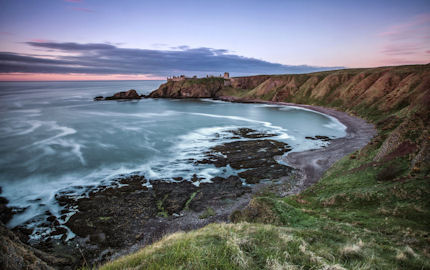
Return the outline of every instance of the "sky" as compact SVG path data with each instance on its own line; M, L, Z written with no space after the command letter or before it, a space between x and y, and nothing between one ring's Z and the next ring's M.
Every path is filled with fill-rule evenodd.
M0 0L0 80L110 80L133 79L163 79L167 76L184 74L190 76L218 75L227 70L233 76L264 74L304 73L330 69L412 64L426 64L430 62L430 0L389 1L375 0L348 1L326 0L273 0L259 1L247 0L189 1L159 0L155 1L127 0Z

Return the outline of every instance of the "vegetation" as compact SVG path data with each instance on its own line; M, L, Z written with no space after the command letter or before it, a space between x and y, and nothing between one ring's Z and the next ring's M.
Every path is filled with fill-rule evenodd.
M203 214L198 217L201 219L205 219L207 218L215 215L215 210L214 212L213 208L209 207L207 208L206 209Z
M157 215L161 217L167 218L168 217L168 213L164 206L164 201L167 199L168 195L166 194L163 198L162 200L157 201L157 209L158 211Z
M165 237L160 241L135 253L104 265L101 269L122 269L126 268L149 269L430 269L430 177L429 155L430 139L429 122L430 78L429 65L393 68L359 69L299 75L285 75L274 76L252 89L224 89L226 93L242 97L258 98L329 106L358 115L375 124L378 134L367 146L339 161L327 171L320 181L300 194L288 197L280 197L269 187L255 195L246 208L231 214L232 224L211 224L201 229L187 233L179 232ZM312 89L309 80L315 81ZM357 76L361 76L359 80L353 85ZM283 86L275 81L285 82ZM294 83L298 87L291 90Z
M190 196L190 198L186 201L185 205L184 210L189 210L189 206L191 202L195 197L197 194L197 192L193 192Z

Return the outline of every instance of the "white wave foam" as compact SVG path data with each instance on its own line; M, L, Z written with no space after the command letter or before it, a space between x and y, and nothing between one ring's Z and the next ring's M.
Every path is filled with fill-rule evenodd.
M182 113L181 112L168 110L163 112L157 113L146 113L148 112L142 113L122 113L109 111L109 112L88 111L85 111L84 113L93 115L109 117L119 117L123 118L130 117L145 118L149 118L166 117L178 114Z
M230 103L226 101L212 99L206 98L201 98L200 100L205 102L218 103Z
M124 125L120 127L122 130L133 131L137 132L142 130L143 128L144 127L134 126L129 126Z
M86 166L86 161L83 155L81 150L84 146L73 139L67 139L64 137L74 134L78 132L74 129L69 127L63 126L58 125L56 121L34 121L30 122L33 126L29 129L22 132L21 131L21 135L27 134L32 132L38 128L42 127L42 126L46 127L48 131L60 131L56 135L37 141L36 141L29 145L20 148L19 150L24 150L31 147L36 147L42 150L43 152L42 154L34 157L33 161L41 158L46 155L53 155L57 153L52 146L57 145L61 147L70 149L70 151L61 154L68 155L73 155L79 160L82 165Z
M18 132L12 135L25 135L33 132L37 129L42 126L42 122L38 121L27 121L27 122L30 126L29 128L23 131Z
M216 118L222 118L240 121L248 122L253 123L260 124L267 128L273 132L274 131L279 133L279 138L282 137L282 139L287 139L291 138L288 134L286 129L279 126L273 125L272 123L265 121L256 120L238 116L224 115L211 114L203 113L189 113L189 114L202 116Z
M344 131L348 128L343 124L338 120L338 119L334 117L311 109L300 107L298 107L289 105L281 108L279 109L281 110L287 110L285 111L291 110L291 108L310 112L321 115L327 118L333 122L328 124L322 125L324 126L331 129L336 129L342 131Z
M48 126L48 129L56 131L60 131L60 133L45 139L37 141L26 147L41 145L49 143L59 138L64 137L68 135L75 134L77 131L74 129L69 127L63 126L58 125L56 121L45 121L47 122L43 122L43 124Z
M55 142L55 143L65 148L69 148L71 149L71 153L73 154L78 158L82 165L86 166L86 162L81 151L82 145L78 143L75 142L75 140L68 140L60 139Z
M254 106L259 107L269 107L278 108L283 107L283 105L269 104L259 104Z

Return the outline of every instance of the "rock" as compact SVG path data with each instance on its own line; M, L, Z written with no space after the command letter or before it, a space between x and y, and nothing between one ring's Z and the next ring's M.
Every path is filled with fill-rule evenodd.
M53 236L58 235L65 234L67 233L67 229L66 229L62 227L58 227L53 231L52 231L50 235Z
M155 90L148 95L149 98L209 98L213 98L217 96L219 91L224 88L224 78L202 78L200 79L189 79L178 81L169 81L159 86L158 90Z
M94 98L95 101L108 100L125 100L140 99L143 97L139 95L138 94L135 89L130 89L130 90L123 92L118 92L114 94L115 95L109 97L103 98L103 96L98 96Z
M108 187L90 192L88 198L81 198L76 201L56 197L58 201L66 202L65 207L72 208L77 207L78 211L70 218L66 224L72 231L82 239L88 239L88 247L80 246L87 260L94 261L104 250L109 249L119 251L135 245L139 240L149 244L168 232L176 231L177 227L170 225L172 220L182 216L187 205L187 211L203 211L209 205L214 208L218 205L224 205L227 199L234 199L251 192L251 188L243 185L239 177L233 176L226 178L216 177L211 179L212 183L201 183L198 188L189 181L169 182L158 180L151 180L152 190L142 185L142 183L148 181L141 176L131 176L116 180L125 186ZM58 226L52 234L57 234L59 230Z
M202 211L206 209L207 205L215 205L219 204L227 199L234 199L239 197L251 191L251 188L243 185L239 177L235 176L231 176L227 178L217 177L211 179L212 183L201 183L199 187L196 191L196 196L190 201L189 208L194 211L198 212Z
M317 135L314 137L306 136L305 139L314 140L329 141L333 140L331 138L326 136Z
M238 128L240 129L232 130L227 131L235 135L230 139L243 138L248 138L252 139L261 138L273 137L277 135L275 134L274 134L262 132L257 131L253 129L247 128Z
M13 209L9 207L7 207L7 205L9 202L6 198L2 197L0 197L0 222L1 222L5 224L13 217Z
M213 164L217 167L224 167L229 165L234 169L247 169L239 173L239 176L245 179L248 184L255 184L263 180L276 180L283 176L287 176L292 170L292 168L288 166L280 164L274 159L275 156L282 155L292 149L287 144L272 140L250 140L248 141L236 141L216 146L210 149L212 150L206 153L206 157L202 160L196 161L196 163L207 164Z
M120 92L116 93L112 96L110 97L106 97L105 100L113 100L130 99L141 99L140 95L137 94L136 90L132 89L129 90L125 92Z
M65 262L45 253L41 251L35 249L21 242L19 238L11 231L8 229L0 221L0 269L55 269L51 266L60 266L57 264Z

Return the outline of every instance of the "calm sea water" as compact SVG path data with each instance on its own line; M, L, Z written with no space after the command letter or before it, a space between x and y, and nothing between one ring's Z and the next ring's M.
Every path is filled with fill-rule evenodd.
M26 208L24 212L14 217L8 226L15 226L30 220L36 221L48 210L55 215L59 215L60 208L53 197L59 192L67 192L79 195L92 186L111 181L119 176L134 173L145 175L147 179L169 179L180 176L188 180L195 173L206 181L215 176L225 176L236 173L230 168L216 168L211 165L195 165L188 159L201 157L204 151L217 143L213 139L225 136L227 131L241 126L277 134L274 139L288 143L297 151L321 147L323 142L304 140L305 136L323 135L333 137L345 136L345 127L335 119L322 114L293 107L219 102L210 100L184 100L150 99L123 102L111 101L93 102L92 97L99 95L108 95L133 88L140 93L148 93L158 87L164 81L95 81L91 82L0 82L0 185L11 206Z

